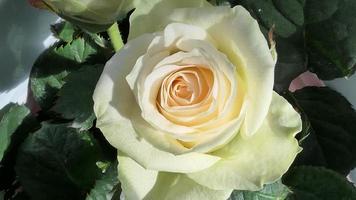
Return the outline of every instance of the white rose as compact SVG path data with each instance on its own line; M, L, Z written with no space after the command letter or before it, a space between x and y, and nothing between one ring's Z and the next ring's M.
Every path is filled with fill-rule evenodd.
M97 125L111 144L118 149L119 176L125 195L128 199L210 199L214 200L227 199L233 190L257 190L262 188L263 184L275 181L285 173L300 150L298 143L294 136L301 130L301 120L299 115L285 99L273 92L274 70L275 62L265 39L257 23L244 8L212 7L202 1L180 0L182 1L165 0L141 4L132 15L129 42L107 64L97 85L94 95L94 108L97 118Z

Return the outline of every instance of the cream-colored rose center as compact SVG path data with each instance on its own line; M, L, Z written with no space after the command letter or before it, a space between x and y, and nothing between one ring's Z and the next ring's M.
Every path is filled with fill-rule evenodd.
M206 110L207 106L206 105L211 102L209 99L214 82L213 74L211 70L203 67L195 66L190 66L174 72L165 77L160 88L157 98L157 106L161 114L171 121L177 124L184 125L191 125L192 121L179 120L179 117L188 116L192 116Z

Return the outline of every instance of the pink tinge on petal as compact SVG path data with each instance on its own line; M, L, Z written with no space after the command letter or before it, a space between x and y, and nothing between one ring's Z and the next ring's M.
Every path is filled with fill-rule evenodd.
M42 9L46 9L47 7L43 2L42 0L28 0L29 3L34 7Z
M306 71L300 75L292 81L289 87L289 91L293 92L297 90L301 89L308 86L314 86L321 87L325 86L324 82L319 79L316 74L313 73L309 71Z

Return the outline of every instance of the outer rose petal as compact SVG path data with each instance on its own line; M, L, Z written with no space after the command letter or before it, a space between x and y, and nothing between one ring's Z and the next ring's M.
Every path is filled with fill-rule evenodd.
M149 192L153 187L156 181L158 175L158 171L156 171L145 169L133 160L131 158L121 155L118 158L119 165L118 166L118 171L120 183L125 195L126 199L131 200L142 200ZM122 154L121 152L117 154Z
M114 147L123 152L146 168L163 171L186 173L195 172L209 167L219 160L219 157L201 153L193 152L181 155L177 155L158 149L137 134L131 123L132 109L138 106L125 78L131 70L138 57L143 54L154 37L151 35L142 35L134 41L130 42L106 64L105 68L98 82L93 96L94 102L94 111L97 117L97 126L103 133L105 137L110 143ZM165 137L156 137L157 143L162 143L162 146L166 145L167 141Z
M239 136L235 138L232 142L221 149L212 153L223 158L212 167L200 172L189 174L188 176L199 183L213 189L226 189L231 188L239 190L260 190L264 184L273 182L278 179L286 172L301 149L298 145L298 141L295 139L295 135L302 129L302 122L300 116L287 101L276 93L274 93L272 102L266 119L261 127L252 137L246 138Z
M254 134L262 124L267 114L269 105L271 101L274 79L274 70L275 62L268 45L267 41L263 35L256 20L254 20L247 10L240 6L232 8L228 7L210 7L173 9L167 9L167 12L154 12L156 9L146 10L138 6L138 10L145 10L145 15L139 12L131 19L131 25L130 38L134 38L138 35L145 33L149 33L163 30L165 26L173 22L177 22L189 24L203 28L216 42L218 50L225 54L228 58L238 69L238 73L243 77L246 87L247 94L246 96L249 106L246 110L246 118L242 128L241 134L244 136L250 136ZM175 4L181 1L162 0L162 2L153 7L158 9L162 6L169 8L177 8ZM153 25L144 27L143 23ZM143 19L144 15L144 22L137 19ZM223 30L223 38L221 35Z
M125 195L128 200L178 200L226 200L230 195L233 189L223 190L213 190L198 184L183 174L167 173L148 170L144 169L134 161L128 157L118 156L119 164L119 178Z
M171 14L172 10L179 8L185 8L208 7L212 5L205 0L136 0L134 4L136 9L130 17L130 29L129 40L133 39L145 33L150 33L163 30L165 26L170 23L168 16Z

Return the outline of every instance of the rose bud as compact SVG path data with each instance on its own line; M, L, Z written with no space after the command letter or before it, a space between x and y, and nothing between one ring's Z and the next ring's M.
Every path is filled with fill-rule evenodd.
M61 17L66 20L71 22L91 32L97 32L104 31L117 21L124 17L129 10L133 8L133 0L83 0L79 1L75 0L28 0L34 7L41 8L46 8L56 13Z

